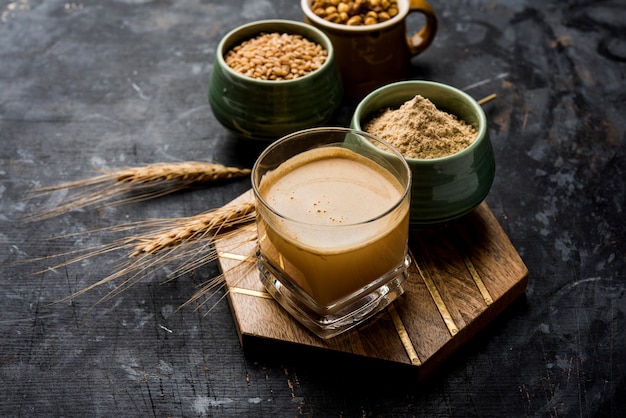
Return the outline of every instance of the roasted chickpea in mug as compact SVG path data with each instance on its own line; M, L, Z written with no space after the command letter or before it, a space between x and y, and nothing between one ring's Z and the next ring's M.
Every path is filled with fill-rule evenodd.
M386 21L392 18L398 14L398 6L396 0L354 0L350 1L340 0L314 0L311 5L311 9L317 16L328 21L339 24L344 24L350 26L371 25Z

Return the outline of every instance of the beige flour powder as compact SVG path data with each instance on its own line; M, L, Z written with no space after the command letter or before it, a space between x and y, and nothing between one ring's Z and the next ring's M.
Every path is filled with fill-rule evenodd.
M390 142L395 147L407 158L429 159L442 157L456 153L467 147L476 138L477 132L473 127L451 114L438 110L431 101L421 96L417 95L397 109L386 109L372 119L364 126L364 130Z

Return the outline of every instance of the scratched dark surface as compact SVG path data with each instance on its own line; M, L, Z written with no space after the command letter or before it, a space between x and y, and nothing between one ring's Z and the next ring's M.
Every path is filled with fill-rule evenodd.
M93 306L112 286L104 286L68 302L52 304L113 272L125 254L111 253L56 270L48 256L109 242L110 234L85 231L151 217L189 216L224 204L250 188L247 178L142 203L80 210L41 222L25 223L23 217L36 211L45 201L24 199L27 190L92 176L95 169L199 159L249 167L260 149L235 140L213 117L207 101L207 86L218 39L236 25L264 18L302 19L298 1L182 1L120 0L114 1L0 0L0 416L155 417L175 416L438 417L543 416L617 417L626 415L626 225L625 218L626 5L622 0L590 2L552 0L430 1L440 19L440 30L432 47L413 61L412 77L451 83L478 98L497 93L497 99L485 105L498 165L496 179L487 201L530 270L527 293L422 386L415 383L409 370L378 366L354 359L288 349L274 352L243 352L226 301L211 310L178 309L203 281L219 273L213 263L192 274L164 284L168 268L160 269L119 296ZM352 108L346 104L333 122L347 126ZM51 195L48 204L63 201L63 191Z

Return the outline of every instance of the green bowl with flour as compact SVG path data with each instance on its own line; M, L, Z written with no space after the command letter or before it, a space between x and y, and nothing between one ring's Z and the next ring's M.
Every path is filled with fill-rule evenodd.
M437 226L459 219L474 210L487 196L494 180L496 164L488 131L486 116L480 105L471 96L456 88L442 83L415 80L399 82L386 85L370 93L358 104L351 121L351 128L367 131L366 126L371 119L379 116L381 111L388 109L397 110L405 103L419 95L431 101L438 110L455 116L474 128L475 136L471 143L460 150L443 156L414 158L405 156L407 151L403 152L413 175L411 193L411 213L410 224L413 229ZM404 141L416 141L428 130L436 131L441 128L438 121L433 120L418 127L409 136L404 129ZM404 123L411 126L414 115L407 114ZM398 143L398 137L393 140L382 135L377 135L393 144Z

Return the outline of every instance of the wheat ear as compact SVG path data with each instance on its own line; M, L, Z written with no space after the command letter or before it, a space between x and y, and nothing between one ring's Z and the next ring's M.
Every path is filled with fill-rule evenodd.
M215 242L222 239L229 240L230 235L246 228L254 229L255 207L254 202L243 202L236 204L231 204L190 217L159 219L148 220L107 228L112 230L121 232L136 229L149 230L147 232L125 237L114 242L90 249L85 254L80 251L62 254L60 256L74 255L74 258L40 272L56 269L106 253L123 250L129 250L127 261L120 264L118 270L97 282L83 288L63 299L60 302L72 299L104 284L114 281L121 280L117 287L101 299L107 299L116 295L147 277L149 272L173 264L177 264L169 276L170 280L192 272L200 266L216 260ZM210 283L217 283L221 280L217 278ZM211 286L203 288L206 294ZM251 239L255 239L255 234L251 234ZM199 292L195 300L204 292Z
M160 181L165 182L171 181L200 183L213 182L221 180L225 180L250 174L250 170L232 167L228 167L221 164L198 162L190 161L192 162L166 163L157 163L142 167L134 167L126 168L118 172L109 172L118 182L135 184Z
M132 256L136 256L143 253L155 254L166 248L177 246L184 243L208 236L206 235L214 236L218 234L223 230L227 230L252 220L255 207L254 202L244 202L237 205L230 205L191 217L178 220L180 226L170 229L161 230L149 236L138 237L136 246Z
M41 220L62 214L69 211L99 204L112 200L117 204L135 202L158 197L196 185L201 185L250 175L251 170L226 166L221 164L192 161L188 162L156 163L140 167L129 167L116 171L101 171L102 174L89 178L31 190L31 197L39 197L63 189L75 191L74 195L64 198L64 203L55 207L46 207L27 218L31 220ZM131 196L121 197L127 193Z

